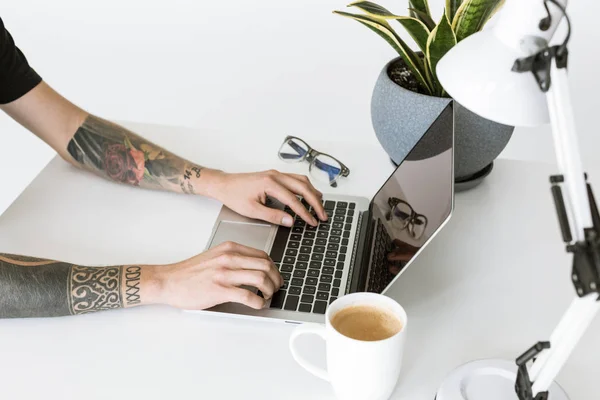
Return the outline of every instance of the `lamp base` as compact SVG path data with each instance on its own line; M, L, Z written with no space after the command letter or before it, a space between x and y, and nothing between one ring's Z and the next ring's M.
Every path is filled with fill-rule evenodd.
M447 376L437 393L435 400L519 400L515 391L515 385L517 373L516 363L505 360L491 359L470 362L459 367ZM549 390L548 400L569 400L568 396L557 383L553 383Z

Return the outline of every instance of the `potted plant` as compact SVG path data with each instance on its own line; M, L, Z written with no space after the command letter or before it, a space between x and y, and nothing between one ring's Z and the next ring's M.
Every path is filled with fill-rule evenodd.
M399 55L383 68L374 89L371 105L371 116L374 129L378 139L393 161L397 164L406 158L407 154L422 136L444 107L452 100L444 90L437 78L435 69L439 60L457 43L481 29L502 4L504 0L446 0L444 13L436 24L433 20L427 0L409 0L409 16L399 16L370 1L357 1L347 6L363 12L356 14L340 11L333 13L356 20L377 34L389 43ZM457 190L474 186L490 172L495 159L508 143L514 128L496 123L480 117L455 103L455 178ZM414 40L420 51L414 51L404 42L390 24L398 22ZM428 143L426 153L409 155L413 159L421 159L433 156L448 148L438 143Z

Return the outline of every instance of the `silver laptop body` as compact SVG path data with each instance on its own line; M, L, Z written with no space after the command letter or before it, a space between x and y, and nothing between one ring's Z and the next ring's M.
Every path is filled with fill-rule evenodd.
M218 217L209 240L208 249L226 241L232 241L263 250L271 255L286 281L284 288L274 295L266 309L255 310L240 304L230 303L217 306L207 311L233 317L258 317L265 320L296 323L301 322L323 322L325 307L334 299L345 294L360 291L385 292L406 269L449 219L454 205L453 153L454 149L454 118L452 104L448 104L372 199L331 194L324 194L324 205L336 204L325 227L310 228L296 217L294 228L280 227L241 216L224 206ZM316 239L326 246L323 253L316 253ZM395 253L401 261L388 261L388 255ZM274 200L270 206L284 209L283 205ZM338 224L342 229L333 229L337 215ZM336 247L338 252L335 258L333 251ZM342 257L341 249L346 249Z

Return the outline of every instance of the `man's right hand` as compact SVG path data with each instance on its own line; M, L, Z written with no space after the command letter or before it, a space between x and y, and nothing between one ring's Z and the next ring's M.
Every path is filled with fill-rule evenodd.
M267 302L272 296L283 284L283 280L273 262L265 252L239 244L231 242L225 242L199 255L178 263L162 267L144 267L152 274L150 280L154 283L147 303L157 303L170 305L178 308L195 310L206 309L222 303L233 302L244 304L255 309L264 308ZM241 285L255 287L263 293L263 298L248 290L240 287Z

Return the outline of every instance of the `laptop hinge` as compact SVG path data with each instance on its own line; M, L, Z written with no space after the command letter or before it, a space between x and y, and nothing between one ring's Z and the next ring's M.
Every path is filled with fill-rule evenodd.
M347 288L347 293L359 292L365 290L371 249L371 242L373 227L371 215L372 215L370 210L364 212L360 215L357 233L357 241L355 244L355 251L351 265L349 284Z

